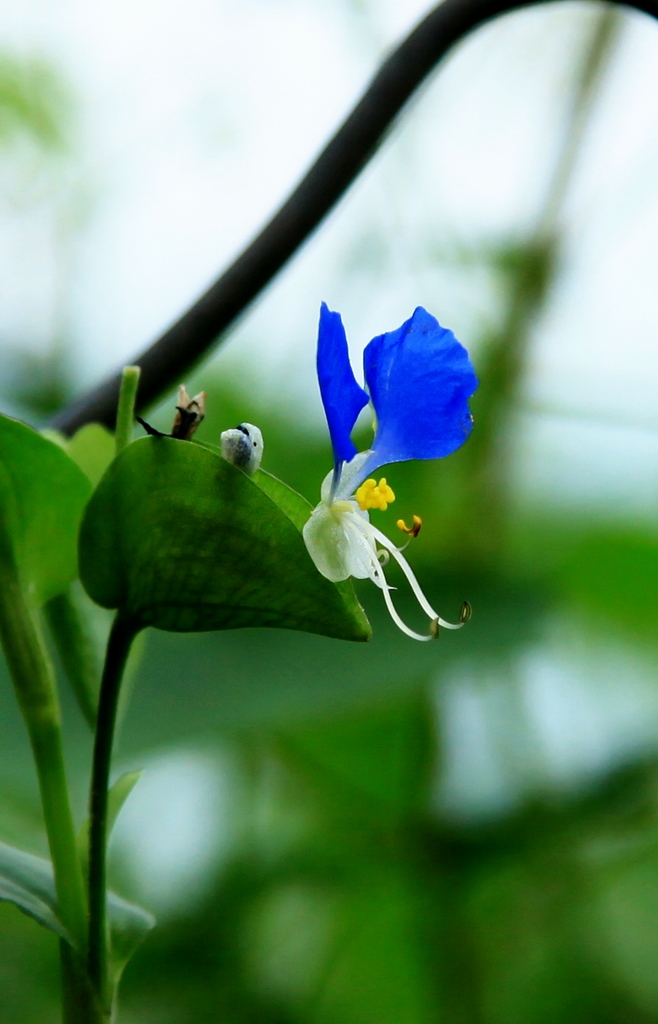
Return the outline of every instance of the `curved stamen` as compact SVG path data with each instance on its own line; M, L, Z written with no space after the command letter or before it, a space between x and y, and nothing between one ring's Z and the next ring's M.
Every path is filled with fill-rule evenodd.
M372 552L370 565L372 581L382 589L389 614L398 627L407 635L416 640L425 641L437 639L439 634L439 617L435 615L431 616L430 630L429 634L421 634L408 627L401 618L394 605L390 592L394 588L389 585L383 570L383 565L387 563L390 557L388 547L377 550L373 536L373 527L367 520L359 520L355 524L358 530L372 544ZM381 556L385 556L386 562L382 561Z
M443 619L432 607L423 592L411 568L399 549L380 531L370 523L359 522L358 526L364 534L374 536L383 547L387 549L400 566L409 583L416 598L421 607L432 621L436 620L439 625L452 630L460 629L470 617L470 605L468 605L469 613L464 617L464 605L460 617L460 622L455 624Z
M410 536L410 538L416 538L419 534L422 527L422 519L417 515L413 515L412 526L408 527L403 519L399 519L396 524L401 531Z
M434 620L431 625L429 634L420 634L408 627L401 618L394 605L390 593L391 589L387 582L378 560L372 564L375 575L381 578L383 584L381 587L388 610L393 620L400 630L410 637L423 642L433 640L438 638L438 629L434 628Z

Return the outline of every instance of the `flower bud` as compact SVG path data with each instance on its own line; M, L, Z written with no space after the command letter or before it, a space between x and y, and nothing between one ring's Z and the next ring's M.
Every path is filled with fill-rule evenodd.
M263 440L261 430L252 424L242 423L238 427L223 431L221 435L221 451L224 458L251 476L260 468L263 452Z

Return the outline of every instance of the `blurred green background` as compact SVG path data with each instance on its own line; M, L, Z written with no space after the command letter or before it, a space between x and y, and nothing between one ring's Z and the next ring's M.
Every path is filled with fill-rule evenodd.
M398 518L421 514L425 526L408 555L432 603L449 619L468 598L475 612L467 629L421 646L398 633L370 584L358 588L375 630L372 644L360 646L285 631L249 630L194 637L149 633L133 664L116 759L116 771L145 768L115 833L112 869L116 888L154 910L160 923L125 972L120 1024L555 1024L643 1024L658 1021L658 705L657 666L658 544L654 507L602 501L595 489L575 504L557 490L530 501L519 468L519 433L528 414L527 382L537 324L573 270L565 256L565 209L589 122L623 31L618 13L592 10L579 26L553 159L535 216L526 228L477 245L453 239L451 253L425 254L424 274L451 272L486 282L471 302L484 310L467 337L482 384L472 403L476 429L467 445L444 463L397 466L387 473L398 500L377 522L388 533ZM220 430L244 420L259 424L265 437L265 466L315 502L331 456L326 438L278 385L266 389L240 354L238 337L229 358L218 357L187 380L189 391L208 391L208 416L197 437L216 442ZM76 155L69 131L77 101L54 66L8 53L0 59L0 139L7 161L28 160L48 182ZM0 907L0 1022L44 1024L58 1019L57 943L11 906ZM35 781L20 717L3 667L0 679L0 838L45 853ZM65 330L40 353L7 344L3 350L3 407L38 425L80 386ZM83 819L91 738L60 673L70 765L79 819ZM167 430L175 401L170 395L150 419ZM100 645L108 625L105 615L85 605ZM411 622L417 614L401 585L397 603ZM370 252L359 271L376 276L377 261ZM75 217L64 221L62 238L76 232ZM624 432L612 410L604 428ZM568 429L573 412L555 410ZM486 309L489 295L496 295L496 316Z

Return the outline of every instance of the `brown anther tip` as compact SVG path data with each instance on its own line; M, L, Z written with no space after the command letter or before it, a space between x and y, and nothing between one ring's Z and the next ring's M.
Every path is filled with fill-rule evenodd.
M422 519L418 516L414 514L412 525L411 527L407 527L405 521L401 519L397 521L397 527L403 532L413 538L417 537L422 527Z
M461 608L459 618L461 623L464 624L470 620L472 616L472 607L468 601L464 601Z
M438 618L431 620L430 627L430 635L435 639L439 639L440 629L439 622Z

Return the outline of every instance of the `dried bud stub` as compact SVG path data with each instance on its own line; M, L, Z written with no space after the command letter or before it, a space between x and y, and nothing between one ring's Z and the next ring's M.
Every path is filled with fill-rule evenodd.
M252 424L242 423L236 428L223 431L221 435L221 453L224 458L251 476L259 469L262 458L263 452L263 440L261 430Z
M190 399L185 385L180 385L178 392L177 409L170 437L183 440L190 440L205 416L205 409L206 393L202 392Z

